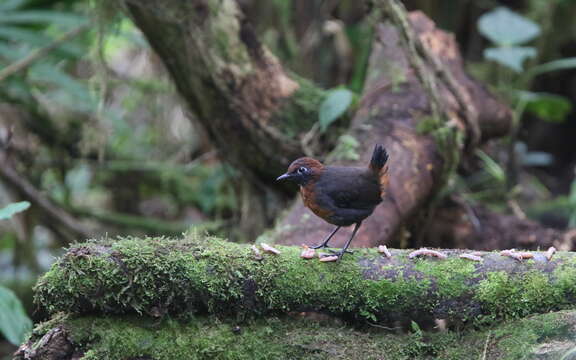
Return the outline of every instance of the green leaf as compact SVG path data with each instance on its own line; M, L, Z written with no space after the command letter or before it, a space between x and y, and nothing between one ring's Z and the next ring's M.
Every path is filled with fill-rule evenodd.
M540 33L540 27L536 23L504 7L499 7L481 16L478 21L478 28L479 32L494 43L500 45L506 46L523 44L537 37Z
M521 72L523 69L523 62L528 58L536 56L536 50L531 47L500 47L498 48L488 48L484 50L484 57L487 59L493 60L504 66L505 66L517 72Z
M18 11L4 12L0 12L0 23L7 24L20 24L39 23L43 23L63 25L69 27L81 25L87 21L85 17L72 13L53 11L34 10L24 11L16 10Z
M329 92L326 98L319 107L319 122L321 131L324 132L328 127L331 124L343 114L348 108L352 102L353 94L350 90L344 89L337 89Z
M88 112L93 111L96 105L96 101L90 93L88 87L84 83L69 75L56 66L46 62L36 64L30 68L30 80L39 83L56 86L57 88L52 88L50 92L46 94L46 98L65 107L78 111Z
M32 322L28 317L20 301L12 291L4 287L0 286L0 331L9 342L15 345L20 345L32 328Z
M41 47L53 41L53 39L47 36L45 36L43 32L31 30L15 26L4 26L0 25L0 44L7 46L6 44L11 44L14 48L19 47L18 52L26 54L34 48ZM73 41L70 41L59 46L57 52L76 58L83 56L86 51Z
M526 110L546 121L555 122L563 122L572 109L572 104L568 98L558 95L547 93L538 93L526 91L521 91L517 93L520 97L520 100L526 103Z
M0 38L11 41L15 42L22 41L22 42L36 46L44 46L50 42L50 38L37 31L30 30L17 27L9 26L0 26Z
M19 202L10 204L4 208L0 209L0 220L3 220L11 218L14 214L21 212L29 208L30 207L30 203L26 201L22 201L24 202Z
M529 70L532 76L555 71L570 69L576 68L576 56L571 58L566 58L553 61L538 65Z
M483 151L477 150L476 155L482 160L484 164L484 168L491 177L496 180L500 183L504 183L506 180L506 176L505 172L501 166L489 156L485 153Z

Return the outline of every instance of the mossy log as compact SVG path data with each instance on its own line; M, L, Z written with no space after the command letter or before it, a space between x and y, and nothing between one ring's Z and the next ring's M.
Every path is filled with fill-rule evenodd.
M554 255L550 261L541 253L535 252L532 259L520 261L494 253L484 253L482 263L459 258L463 250L445 250L447 259L409 258L409 250L392 250L392 258L387 258L372 249L362 249L345 256L342 261L331 263L301 259L299 248L279 246L280 255L264 253L260 259L248 245L232 243L217 239L189 235L178 241L160 238L111 240L96 241L75 245L40 279L35 289L37 305L50 313L63 311L73 313L138 313L160 318L168 314L186 316L202 313L210 313L225 317L235 316L241 318L297 311L311 311L327 313L350 321L373 321L384 322L407 319L426 321L444 319L458 323L485 323L496 319L525 316L532 313L572 308L576 305L576 254L565 252Z
M259 319L242 323L221 320L213 317L198 317L191 321L178 321L167 319L160 322L151 318L132 316L94 316L76 317L59 315L47 322L37 326L29 340L21 346L15 356L15 360L69 360L73 359L94 360L106 359L110 360L145 359L151 360L196 359L332 359L380 359L395 360L418 359L484 359L488 360L535 359L573 359L569 354L574 354L576 346L575 338L576 312L567 311L535 315L525 319L509 321L478 330L463 331L423 332L414 325L411 332L367 326L362 328L352 328L330 318L318 319L309 315L293 317L276 317Z

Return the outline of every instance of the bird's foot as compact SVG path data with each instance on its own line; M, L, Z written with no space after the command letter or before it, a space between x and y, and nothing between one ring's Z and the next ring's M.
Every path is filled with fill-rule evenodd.
M334 250L330 249L326 251L328 251L334 254L339 256L340 257L345 253L353 254L354 252L351 250L343 250L345 251L339 250ZM340 254L342 255L337 255Z
M320 244L315 246L310 246L309 248L313 249L317 249L326 248L329 246L325 243Z
M327 246L324 244L319 244L321 245L311 246L308 248L312 249L319 249L324 248Z

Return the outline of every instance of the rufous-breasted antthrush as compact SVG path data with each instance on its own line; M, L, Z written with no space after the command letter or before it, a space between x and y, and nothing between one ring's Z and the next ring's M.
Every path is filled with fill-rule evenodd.
M355 224L351 237L340 251L335 252L339 259L344 255L361 225L363 220L372 214L375 208L380 202L388 184L388 155L385 149L380 145L376 145L368 167L325 166L317 160L307 157L300 158L291 163L286 173L278 177L277 180L291 180L300 186L300 191L304 204L318 216L329 223L337 226L320 245L312 247L316 249L327 247L330 240L341 227Z

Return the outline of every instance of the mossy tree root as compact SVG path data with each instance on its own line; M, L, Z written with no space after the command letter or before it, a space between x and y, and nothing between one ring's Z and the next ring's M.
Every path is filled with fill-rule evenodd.
M73 246L41 279L35 288L37 305L51 313L62 311L76 313L98 312L105 313L138 313L159 317L169 314L188 316L195 313L211 313L219 315L240 317L296 311L319 311L352 320L369 321L386 321L406 319L430 320L443 319L460 322L489 322L495 319L525 316L529 314L573 307L576 303L576 253L557 253L550 261L541 253L534 253L533 259L519 261L493 253L485 253L482 262L475 262L457 257L463 250L445 250L448 259L409 259L407 250L392 250L392 258L386 258L372 249L357 250L338 263L327 263L299 258L300 248L279 246L281 255L264 254L261 260L256 259L250 246L189 235L179 241L157 238L96 241Z

